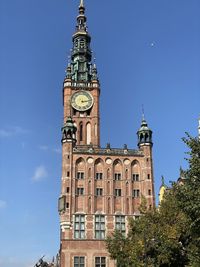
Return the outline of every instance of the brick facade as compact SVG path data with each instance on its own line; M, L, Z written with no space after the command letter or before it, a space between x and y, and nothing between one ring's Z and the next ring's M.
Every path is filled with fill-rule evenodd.
M140 140L138 149L129 149L126 147L119 149L110 147L109 145L105 148L100 148L100 119L99 108L100 86L98 79L95 77L85 81L74 80L73 77L68 75L63 82L64 124L69 116L74 120L74 126L69 126L77 128L75 139L69 137L73 130L69 129L62 141L62 163L61 194L59 200L60 228L61 229L60 240L60 245L61 267L73 267L84 266L91 267L95 266L110 267L115 267L115 262L109 258L108 252L106 251L104 239L117 228L127 233L129 218L139 216L139 212L138 208L141 202L141 195L146 197L149 208L155 206L152 149L152 143L148 141L144 141ZM93 99L93 104L91 108L82 111L74 109L71 102L74 93L88 91ZM83 6L80 5L79 11L83 10ZM143 127L144 133L149 130Z

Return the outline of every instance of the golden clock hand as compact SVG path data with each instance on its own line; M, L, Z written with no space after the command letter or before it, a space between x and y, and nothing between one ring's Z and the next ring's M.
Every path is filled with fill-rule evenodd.
M91 102L91 100L83 100L81 101L82 103L87 102Z

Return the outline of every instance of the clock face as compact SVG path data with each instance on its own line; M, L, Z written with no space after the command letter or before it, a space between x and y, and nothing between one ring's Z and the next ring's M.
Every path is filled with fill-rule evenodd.
M73 108L79 111L85 111L91 108L93 104L93 99L92 95L89 92L85 91L81 91L74 93L72 96L71 100L71 104Z

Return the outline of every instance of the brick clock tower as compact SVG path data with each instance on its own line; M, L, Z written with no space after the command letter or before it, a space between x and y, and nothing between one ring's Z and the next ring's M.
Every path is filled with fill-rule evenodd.
M62 165L61 194L59 200L60 230L60 261L61 267L115 267L115 262L109 258L109 255L105 247L104 239L117 228L125 234L128 232L128 219L140 216L138 208L141 202L141 195L146 197L149 208L154 207L155 203L152 152L152 132L148 127L147 123L143 116L141 126L137 133L138 137L138 149L129 149L126 145L122 148L111 148L109 143L106 148L100 148L100 119L99 108L100 86L98 78L96 65L92 63L92 52L90 46L91 38L87 30L85 11L83 0L80 1L76 30L72 37L73 45L70 63L68 64L66 76L64 80L63 87L64 120L62 130Z

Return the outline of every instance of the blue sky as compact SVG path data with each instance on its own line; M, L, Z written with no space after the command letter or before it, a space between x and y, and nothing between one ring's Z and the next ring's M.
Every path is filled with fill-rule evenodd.
M74 29L79 1L65 0L12 0L0 0L0 34L1 38L0 61L0 221L0 267L32 267L34 262L41 256L45 254L48 259L55 255L59 247L59 223L57 209L57 201L60 190L61 164L61 134L60 129L62 125L62 87L68 55L72 46L71 39ZM154 148L153 146L156 195L160 186L161 174L165 176L167 182L178 178L180 166L187 167L184 154L187 149L181 140L186 130L193 136L197 135L197 121L200 114L200 34L200 0L108 0L86 0L89 32L92 36L92 46L96 59L101 85L101 145L104 146L109 141L113 147L122 147L125 142L131 148L135 148L137 144L136 133L141 121L142 105L144 105L146 119L153 132Z

